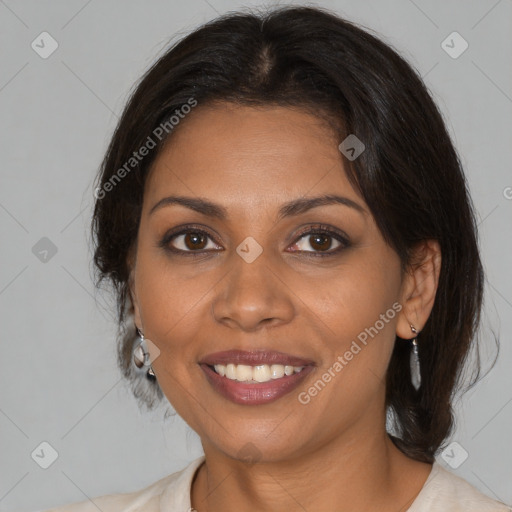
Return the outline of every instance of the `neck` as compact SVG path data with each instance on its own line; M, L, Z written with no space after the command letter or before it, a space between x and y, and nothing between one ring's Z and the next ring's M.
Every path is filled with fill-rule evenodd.
M257 512L324 510L340 512L364 511L394 512L407 510L421 489L431 470L431 465L415 461L407 457L394 446L384 428L378 433L357 426L357 432L350 432L306 454L302 451L300 457L293 457L275 462L259 462L252 464L233 459L203 443L206 459L199 470L192 487L192 507L199 512L227 512L245 510Z

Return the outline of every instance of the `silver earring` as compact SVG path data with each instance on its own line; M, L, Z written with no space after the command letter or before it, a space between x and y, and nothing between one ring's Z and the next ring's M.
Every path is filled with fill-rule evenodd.
M134 362L137 368L147 367L148 369L146 374L147 378L151 380L156 379L156 377L150 362L150 355L145 342L144 334L137 328L137 333L141 341L140 342L135 349L133 357Z
M411 343L410 364L410 368L411 380L412 384L417 391L421 387L421 382L420 363L419 359L418 348L417 336L418 332L414 326L410 325L412 333L415 335Z

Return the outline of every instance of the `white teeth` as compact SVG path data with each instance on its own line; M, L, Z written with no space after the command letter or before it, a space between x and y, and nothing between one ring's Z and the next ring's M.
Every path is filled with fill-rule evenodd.
M239 364L241 365L236 365L236 367L235 376L236 380L244 382L249 381L253 379L253 371L251 366L245 365L243 365Z
M274 364L270 366L266 364L253 366L238 364L240 365L230 364L225 365L219 364L214 365L214 369L220 376L224 376L232 380L236 380L242 382L267 382L273 379L277 379L300 372L305 366L297 366Z
M257 381L258 382L266 382L270 380L271 380L271 373L269 365L264 364L266 365L261 365L255 366L252 370L253 376L253 380Z
M285 370L283 365L272 365L270 368L271 374L271 378L273 379L277 379L283 377L285 373Z
M226 366L225 375L226 377L230 379L235 380L236 378L236 366L233 364L229 364Z
M226 367L223 365L218 364L214 366L215 370L219 375L224 376L226 371Z

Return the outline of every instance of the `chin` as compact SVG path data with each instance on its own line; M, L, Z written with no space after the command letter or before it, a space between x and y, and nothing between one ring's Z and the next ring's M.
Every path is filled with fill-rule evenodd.
M225 456L237 461L249 464L262 463L273 463L291 459L303 453L303 445L297 442L297 436L291 435L288 431L286 435L274 436L264 433L259 436L250 431L249 432L226 439L203 443L203 447L206 454L209 450L209 446L214 446L216 450L223 452ZM295 441L291 445L291 440Z

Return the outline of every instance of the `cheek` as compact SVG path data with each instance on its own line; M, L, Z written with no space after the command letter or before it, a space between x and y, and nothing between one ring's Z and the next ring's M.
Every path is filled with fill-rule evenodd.
M190 408L194 408L198 394L194 386L200 370L196 362L197 348L193 342L196 333L201 327L198 321L198 313L204 305L203 301L208 297L207 293L211 285L205 280L187 277L159 255L149 250L142 249L138 256L135 276L137 293L143 326L147 326L147 337L158 346L160 353L153 365L160 386L164 394L175 410L195 428L199 427L190 416Z
M353 260L341 267L325 281L326 285L320 292L317 287L310 286L309 296L312 307L322 318L326 320L326 324L336 333L342 334L343 338L355 336L366 328L371 326L399 299L400 285L400 266L393 260L388 264L379 263L375 258L361 252L354 256Z
M201 308L208 296L208 292L216 282L208 272L199 273L196 265L173 263L162 248L153 247L154 242L148 239L149 235L144 235L140 240L138 249L135 276L136 291L143 323L148 325L155 336L162 338L162 342L166 341L169 336L172 340L172 331L180 329L183 322L189 315L193 316L196 310Z
M198 326L194 319L195 310L201 306L200 297L204 295L207 290L206 284L199 279L191 280L186 279L158 253L158 249L147 248L141 244L137 257L137 261L135 273L135 284L141 321L147 337L160 348L160 354L153 367L158 373L159 382L181 378L179 374L182 363L191 360L190 345L187 341L193 334L194 325Z
M309 301L321 322L317 322L323 333L325 356L322 360L322 370L325 371L341 360L342 369L337 364L337 375L343 373L343 378L352 381L355 388L362 381L373 375L380 378L385 374L394 343L396 322L401 306L398 302L401 282L400 265L398 258L392 253L384 254L387 258L377 258L373 256L378 252L369 250L359 253L355 259L335 273L322 293L309 292Z

